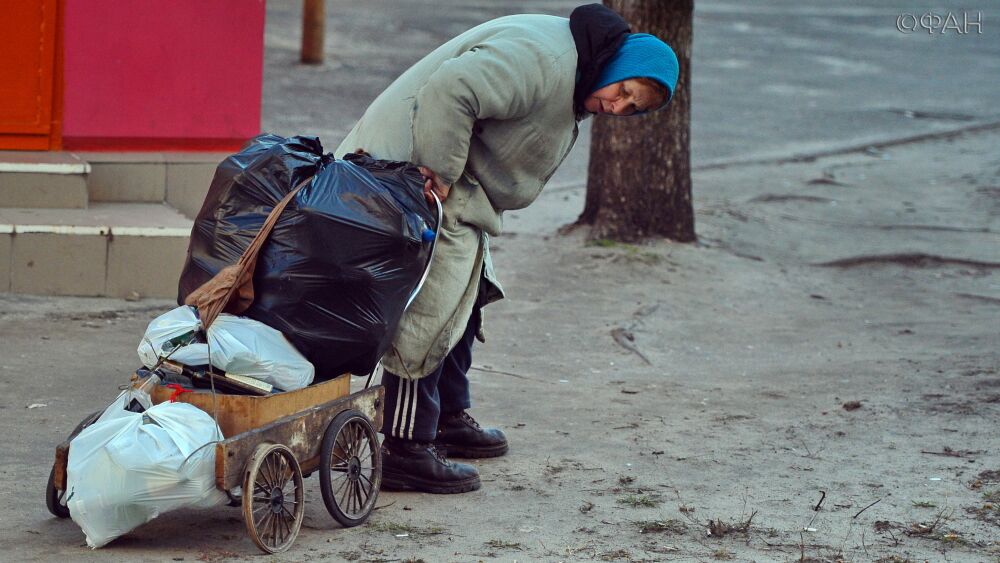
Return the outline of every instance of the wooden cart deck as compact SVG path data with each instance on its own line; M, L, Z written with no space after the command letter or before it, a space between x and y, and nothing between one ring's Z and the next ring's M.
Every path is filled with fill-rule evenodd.
M351 374L343 374L333 379L296 390L260 396L216 393L216 404L219 424L224 436L228 438L253 429L259 428L269 423L292 414L350 395ZM207 389L196 389L191 392L182 393L176 396L176 402L188 403L212 415L213 411L213 399L211 391ZM154 405L167 401L175 392L171 389L162 385L154 388L150 395Z
M313 471L318 465L320 442L327 425L340 412L353 409L365 414L373 423L376 429L381 427L384 390L378 386L350 394L351 374L344 374L331 380L293 391L263 396L237 395L216 393L214 410L212 392L200 389L176 395L176 401L192 404L210 415L216 410L220 427L226 439L216 445L216 484L220 489L227 490L239 486L245 461L258 444L269 442L286 444L299 460L305 473ZM69 439L55 448L54 481L57 488L65 491L69 444ZM174 394L174 390L161 385L154 388L150 395L153 403L158 404L168 400Z

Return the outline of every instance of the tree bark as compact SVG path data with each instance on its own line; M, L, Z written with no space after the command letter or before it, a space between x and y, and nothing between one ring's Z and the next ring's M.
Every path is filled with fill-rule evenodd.
M651 33L667 42L676 52L680 65L680 75L671 101L665 109L645 115L626 117L598 115L593 123L585 207L576 224L591 225L590 238L631 242L649 238L664 237L682 242L696 241L691 193L690 157L690 59L694 0L604 0L605 5L621 14L635 32Z

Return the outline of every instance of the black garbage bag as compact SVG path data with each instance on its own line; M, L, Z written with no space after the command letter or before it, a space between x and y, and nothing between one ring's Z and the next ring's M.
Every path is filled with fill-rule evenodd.
M290 201L261 250L254 274L254 302L244 314L281 331L316 368L316 382L347 372L369 374L391 343L409 296L419 282L428 261L437 219L422 196L423 179L415 165L351 154L339 161L322 152L322 145L316 137L299 136L287 138L265 133L250 141L242 151L225 159L218 167L204 203L194 223L187 258L179 284L178 303L223 268L236 262L260 229L272 208L303 179L316 177Z

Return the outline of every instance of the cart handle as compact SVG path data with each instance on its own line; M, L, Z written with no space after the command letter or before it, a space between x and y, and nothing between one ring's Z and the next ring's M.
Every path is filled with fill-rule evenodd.
M431 252L420 280L408 299L404 307L404 312L406 311L419 293L423 286L429 274L439 236L443 221L443 206L437 194L432 191L431 194L435 200L437 215L437 227L435 231L435 236L431 248Z
M432 191L431 194L435 200L437 213L437 227L431 249L431 252L421 278L417 285L411 293L404 307L404 314L419 293L427 279L433 259L440 232L443 222L443 206L437 194ZM365 389L368 389L375 374L381 366L381 359L373 369L366 380Z

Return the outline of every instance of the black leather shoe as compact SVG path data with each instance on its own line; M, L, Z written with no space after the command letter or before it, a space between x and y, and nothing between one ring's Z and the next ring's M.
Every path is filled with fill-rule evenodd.
M507 439L501 430L494 428L482 428L465 410L452 414L442 414L439 420L437 437L434 444L448 456L459 458L485 458L503 456L509 449Z
M477 469L470 465L448 461L432 444L386 437L382 445L382 457L383 471L381 489L392 491L417 491L440 494L461 493L480 489L481 483Z

